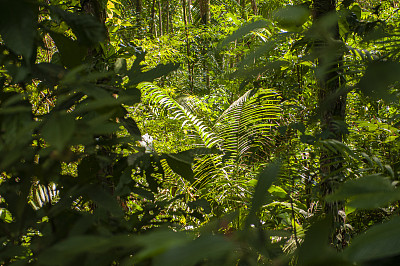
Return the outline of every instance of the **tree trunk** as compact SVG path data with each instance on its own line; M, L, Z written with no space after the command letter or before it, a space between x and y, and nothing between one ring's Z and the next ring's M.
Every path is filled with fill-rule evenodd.
M188 23L191 24L193 23L192 18L192 9L191 11L192 4L192 0L188 0Z
M142 12L142 1L140 0L136 0L134 1L135 7L135 11L138 15L139 14Z
M257 15L258 11L257 7L256 0L251 0L251 4L254 16L255 15Z
M318 68L321 74L317 77L319 89L319 101L321 130L329 134L329 138L339 141L343 141L343 131L337 130L337 122L345 122L346 94L340 94L341 81L338 70L344 57L341 53L334 54L332 49L327 50L327 46L332 45L333 40L340 41L339 28L336 22L329 30L331 39L322 37L316 45L316 51L318 54ZM321 150L320 155L320 161L321 193L323 197L331 193L343 179L342 166L342 157L338 153ZM332 238L332 242L339 248L345 245L343 232L339 229L344 223L343 217L339 214L343 212L343 203L338 202L332 203L325 203L324 209L326 213L332 216L335 224L336 231ZM336 11L336 0L314 0L314 23L318 23L326 15Z
M184 22L185 27L186 41L186 53L188 65L188 72L189 86L192 91L194 86L193 73L193 67L191 63L190 54L190 45L189 34L187 16L187 4L186 0L182 0L182 6Z
M202 80L205 81L206 88L209 89L210 87L210 83L209 66L207 60L207 54L210 40L206 37L207 38L202 38L201 52L202 58L201 58L203 65L203 69L205 73L205 78ZM209 25L210 17L210 7L209 9L210 4L210 0L201 0L200 3L200 9L201 23L205 26Z
M138 29L137 31L136 29L136 33L140 35L136 37L140 37L141 35L142 29L141 31L142 25L142 18L141 20L142 12L142 1L140 0L134 0L135 11L136 21L136 25Z
M151 13L150 32L153 38L156 37L157 37L155 26L155 8L156 0L153 0L152 4Z
M199 1L200 9L200 15L202 24L208 24L208 23L210 19L210 9L209 11L210 0L201 0Z
M164 2L163 10L164 16L164 22L165 20L164 27L164 33L168 35L169 34L170 22L169 0L165 1Z
M103 24L105 28L106 10L101 8L102 7L98 0L81 0L82 11L93 16ZM102 166L97 173L97 177L104 189L112 194L114 193L115 184L111 179L106 177L113 175L113 164L114 160L111 160L112 163ZM95 65L105 59L102 49L96 49L96 47L90 47L88 51L87 57L93 58ZM115 157L111 147L102 146L98 149L97 154L100 157L104 157L111 158ZM108 134L106 135L102 135L98 137L104 139L112 141L116 136L113 134ZM104 82L104 80L99 80L96 82L100 83ZM108 40L108 32L106 32L107 38ZM92 207L96 207L93 204Z
M162 0L158 0L159 17L159 36L162 36L163 34L163 21L162 17L163 19L162 4Z
M240 2L238 2L241 7L241 12L242 18L247 20L246 9L246 0L237 0Z

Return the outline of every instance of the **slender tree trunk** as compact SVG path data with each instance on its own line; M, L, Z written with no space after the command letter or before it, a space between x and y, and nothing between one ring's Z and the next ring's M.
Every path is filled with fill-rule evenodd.
M169 0L165 1L164 2L163 10L164 15L165 25L164 30L165 34L169 35L170 21L170 17L169 4Z
M182 4L184 23L185 27L186 41L186 53L188 64L188 70L189 86L192 91L194 86L193 73L193 67L191 63L190 54L191 56L190 49L190 45L189 34L187 16L187 4L186 0L182 0Z
M210 87L210 83L209 66L207 60L207 55L209 43L210 39L206 37L202 39L201 54L202 55L203 67L205 74L205 78L206 88L209 89ZM202 0L198 3L200 3L200 10L201 22L205 27L209 24L210 18L210 7L209 9L210 4L210 0Z
M191 24L193 23L192 18L192 9L191 11L192 4L192 0L188 0L188 23Z
M210 18L210 9L209 11L210 0L201 0L199 1L200 9L200 15L202 23L202 24L206 25L209 22Z
M256 5L256 0L251 0L251 4L254 16L255 14L256 16L258 12L257 3Z
M81 0L82 11L93 16L104 25L105 29L106 10L102 9L102 5L100 4L99 0ZM113 163L110 163L101 167L97 174L97 179L101 182L104 189L108 191L112 194L114 193L115 184L113 183L112 179L106 177L113 175ZM88 53L87 57L93 58L95 64L104 60L104 55L101 49L96 49L96 47L88 48ZM113 154L112 147L103 146L97 151L97 155L101 157L106 157L110 158L115 157L111 154ZM105 139L112 141L116 136L113 134L109 134L98 137ZM103 83L105 80L98 80L97 83ZM107 40L108 38L108 31L107 34ZM94 204L92 207L95 208Z
M142 18L141 20L142 12L142 1L140 0L134 0L135 12L136 19L135 17L135 19L138 30L136 30L136 33L139 35L136 37L141 37L142 33L142 29L141 31L142 25Z
M136 0L134 1L135 7L135 11L138 15L139 14L142 12L142 1L140 0Z
M343 141L343 131L337 130L337 121L345 122L346 94L338 93L341 86L341 81L338 71L344 56L340 53L334 54L335 52L331 50L327 51L327 47L332 44L332 40L325 39L321 39L316 46L316 50L318 54L318 68L322 74L318 76L319 94L319 105L321 112L320 116L321 129L329 134L331 139L339 141ZM339 154L332 152L320 151L320 168L322 196L329 194L336 188L337 184L343 181L342 164L342 158ZM345 245L343 233L339 227L343 225L344 221L342 216L343 206L342 202L336 202L332 203L325 203L324 209L327 214L332 215L335 225L336 231L332 237L332 241L338 248ZM336 11L336 0L314 0L314 19L316 24L326 15ZM329 30L333 40L340 40L338 23L335 23ZM341 241L337 241L336 235L341 234Z
M247 20L246 11L246 0L238 0L238 2L241 7L241 12L242 18Z
M156 0L153 0L152 4L151 13L151 19L150 30L151 34L153 37L157 37L157 35L155 27L155 8Z
M163 19L162 4L162 0L158 0L159 17L159 36L162 36L163 34L163 21L162 17Z

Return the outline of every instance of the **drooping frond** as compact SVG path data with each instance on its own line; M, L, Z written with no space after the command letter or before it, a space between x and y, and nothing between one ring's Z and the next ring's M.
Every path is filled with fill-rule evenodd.
M222 141L221 149L223 150L224 154L203 157L195 163L194 168L196 182L194 185L199 189L203 191L203 195L207 196L211 199L217 199L217 205L228 201L233 207L239 202L246 202L250 194L252 188L249 181L255 178L257 167L254 167L254 162L266 162L274 144L273 141L274 135L273 129L278 125L281 112L278 94L272 90L268 89L252 89L245 93L228 107L219 118L214 126L215 132Z
M163 89L151 83L140 83L139 88L142 92L142 101L145 102L160 106L165 109L169 112L177 119L183 122L183 125L187 124L191 125L195 129L197 133L201 138L205 146L210 148L217 144L219 141L218 137L214 134L210 128L209 128L199 119L191 112L180 104Z
M271 136L271 132L277 125L281 111L278 102L278 94L272 90L268 89L253 90L253 89L248 91L232 104L219 118L215 127L216 131L223 141L222 148L227 152L231 153L233 158L237 159L239 163L246 157L250 157L257 149L265 147L270 147L272 143Z

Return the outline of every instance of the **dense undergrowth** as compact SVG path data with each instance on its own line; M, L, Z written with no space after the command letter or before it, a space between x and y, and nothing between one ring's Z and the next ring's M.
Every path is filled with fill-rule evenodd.
M400 69L399 8L396 1L338 1L334 7L330 1L251 1L79 0L1 0L0 8L0 265L372 265L394 265L400 254L399 183L399 85Z

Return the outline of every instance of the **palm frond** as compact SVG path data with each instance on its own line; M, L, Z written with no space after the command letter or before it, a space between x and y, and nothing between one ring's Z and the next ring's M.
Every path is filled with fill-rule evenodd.
M165 109L173 115L178 120L182 121L183 125L188 124L192 126L196 131L201 138L205 146L210 148L218 144L219 140L217 136L213 133L211 129L206 126L203 121L198 118L189 110L185 108L180 104L163 89L151 83L141 83L139 86L142 92L142 101L147 102L151 104L160 106Z
M237 100L220 116L215 126L215 130L223 141L222 148L223 150L232 154L232 158L234 158L240 163L246 157L250 157L257 149L265 147L271 147L273 142L271 137L272 130L277 126L281 111L278 102L279 95L271 89L265 89L255 90L253 89L248 91Z
M274 91L269 89L252 89L245 93L228 107L221 115L214 126L215 133L222 141L221 148L225 155L215 155L203 157L195 163L194 168L196 183L193 185L202 191L202 195L212 200L216 200L216 204L221 204L224 202L229 202L230 206L243 207L243 203L249 200L251 194L252 186L249 181L255 178L259 163L268 161L265 153L269 152L273 146L274 129L278 124L281 112L280 106L278 102L279 98L278 94ZM254 159L257 154L261 157L254 161ZM258 154L260 150L264 151L264 154Z

